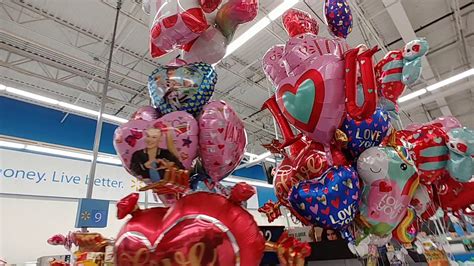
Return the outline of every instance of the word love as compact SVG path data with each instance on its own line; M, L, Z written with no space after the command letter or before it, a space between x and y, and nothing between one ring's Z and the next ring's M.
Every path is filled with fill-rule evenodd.
M395 219L393 218L397 217L402 214L403 211L405 210L404 205L402 202L400 202L395 198L386 194L385 194L377 205L376 208L378 211L382 211L385 215L390 217L390 219Z
M333 224L337 224L341 226L347 225L348 224L352 221L355 214L357 210L356 209L355 203L353 203L351 204L337 213L337 217L336 218L331 215L329 216L332 223Z
M364 147L368 148L373 146L373 142L378 142L380 141L382 132L381 131L366 129L361 132L360 128L357 128L356 137L356 139L362 140L359 145L359 147Z

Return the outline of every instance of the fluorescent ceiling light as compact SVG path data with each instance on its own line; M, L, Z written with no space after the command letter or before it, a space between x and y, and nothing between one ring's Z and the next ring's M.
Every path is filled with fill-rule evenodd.
M228 56L234 52L240 47L261 31L269 25L276 19L282 15L286 11L295 5L300 0L284 0L284 2L279 5L274 9L266 16L261 19L249 28L248 30L238 37L227 46L226 54L225 54L224 58Z
M98 156L97 161L99 162L112 164L117 165L122 165L122 163L120 159L114 157L106 156Z
M19 143L12 142L6 141L0 141L0 147L10 148L19 149L24 149L26 145Z
M45 147L34 145L26 145L26 150L32 151L49 154L56 155L73 158L88 160L92 160L92 155L75 152L63 150L52 148Z
M468 77L472 75L474 75L474 68L470 68L472 69L465 71L461 73L446 79L431 85L426 88L429 91L433 91L440 88Z
M4 90L8 93L30 99L36 101L42 102L47 104L61 107L68 110L93 116L98 116L99 112L91 109L85 108L80 106L65 102L59 101L58 100L43 96L33 93L18 89L10 87L6 87L6 86L0 83L0 91ZM128 120L123 118L108 114L103 114L103 118L107 120L116 122L122 124L128 122Z
M265 160L269 162L276 163L276 160L272 158L266 158Z
M408 94L400 98L399 98L398 102L400 103L413 99L422 95L428 92L428 91L431 92L438 89L468 77L474 75L474 68L472 68L468 70L456 75L431 85L427 87L414 92Z
M426 89L422 89L408 94L404 96L399 98L398 102L401 103L412 99L422 95L428 92L427 91Z
M274 186L272 185L267 183L267 182L255 180L244 178L238 178L234 176L230 176L225 178L222 180L234 183L244 182L250 185L254 185L255 186L273 188Z

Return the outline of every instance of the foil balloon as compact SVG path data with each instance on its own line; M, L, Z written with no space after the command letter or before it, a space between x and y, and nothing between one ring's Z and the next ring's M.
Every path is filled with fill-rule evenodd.
M377 97L375 79L372 56L378 51L378 47L376 46L371 49L366 49L366 47L362 45L350 50L345 53L345 81L346 99L345 104L347 113L355 120L362 120L370 117L375 110L377 102ZM357 71L358 67L360 70L360 76ZM359 77L360 82L356 82ZM359 98L356 95L361 94Z
M132 114L130 120L140 120L151 121L159 118L161 115L154 107L150 106L142 106L136 111Z
M405 139L410 145L410 151L419 173L420 181L425 184L430 184L442 177L446 171L445 169L447 165L449 158L448 148L446 146L448 138L445 132L440 128L434 125L426 125L407 135Z
M435 187L435 195L437 195L440 206L443 210L456 212L457 211L461 211L469 207L474 201L474 182L459 182L449 177L445 177L438 181Z
M224 35L215 27L209 27L205 32L201 34L200 38L196 39L189 48L183 52L183 58L186 62L193 63L205 62L209 64L214 64L220 61L224 56L226 52L227 41Z
M419 184L419 180L416 168L406 149L402 146L394 146L384 147L373 147L366 150L360 155L357 161L357 170L364 184L362 198L362 202L360 208L360 217L362 224L366 227L368 232L378 236L385 236L391 233L405 216L407 208Z
M452 178L453 178L460 182L469 182L474 175L474 130L466 128L457 128L449 131L448 135L449 139L447 146L449 150L449 159L447 163L447 170Z
M239 24L247 23L251 21L257 16L258 10L258 0L229 0L220 8L216 16L216 24L221 31L223 35L227 38L228 43L230 43Z
M341 121L344 111L344 66L343 53L346 47L345 42L338 40L333 40L305 33L297 38L292 38L287 42L282 59L289 77L282 79L279 84L276 93L276 99L279 106L284 115L289 122L311 139L315 140L323 144L328 145Z
M311 223L325 228L329 228L337 230L346 231L348 226L353 220L357 213L359 208L360 184L357 172L354 168L346 166L333 166L326 171L318 180L311 180L303 181L293 187L288 198L292 208L304 218Z
M335 36L342 38L346 38L352 31L352 15L350 7L347 0L325 0L324 4L323 13L324 13L329 32Z
M187 64L182 60L176 60L177 64L169 64L165 66L161 66L154 70L148 79L148 87L153 105L159 109L162 114L167 114L176 111L185 111L195 116L199 114L203 106L208 102L212 95L214 90L214 86L217 81L217 74L211 65L202 63Z
M461 128L462 126L458 119L453 116L443 116L435 119L425 124L414 123L410 124L405 127L405 130L412 131L414 131L420 128L425 125L434 125L439 127L445 131L445 132L449 132L451 130L455 128Z
M153 47L152 51L154 52L153 57L161 56L176 49L179 49L200 36L209 26L207 19L198 1L187 0L185 1L173 1L167 0L165 1L160 1L160 6L156 7L156 14L152 14L154 18L150 32L150 39Z
M277 89L278 85L283 79L288 77L288 74L286 72L285 66L282 60L285 45L279 44L270 48L265 54L262 60L263 64L263 70L267 78L272 84Z
M291 188L295 185L300 181L296 176L296 172L293 166L291 161L289 159L285 158L275 170L274 179L274 186L275 194L280 203L287 207L291 207L288 200L288 196Z
M329 167L328 159L326 155L323 151L323 147L317 143L312 141L311 140L299 155L298 155L295 168L296 173L296 177L300 180L308 180L317 177L321 176Z
M283 147L284 146L295 138L294 134L290 125L279 108L275 98L274 96L265 101L265 102L262 107L262 111L264 109L268 109L272 114L275 119L275 120L278 125L284 141Z
M251 215L237 203L218 194L202 192L198 192L185 196L178 200L172 208L154 208L142 210L136 208L131 213L132 217L122 228L115 241L115 256L117 265L169 265L175 266L184 265L258 265L262 257L265 246L265 241L256 223ZM201 204L207 202L211 204Z
M202 163L208 175L215 181L219 181L232 172L240 163L244 153L247 142L246 132L242 121L231 107L223 101L214 101L207 104L204 108L199 120L200 135L199 136L199 146Z
M165 115L158 119L149 121L143 120L132 120L118 127L114 134L114 147L126 170L136 177L145 181L151 181L155 182L164 178L165 170L168 166L173 166L182 169L189 169L198 151L198 123L191 115L185 112L179 111Z
M433 198L433 190L431 185L420 184L417 189L414 195L410 204L412 205L416 213L416 215L424 220L427 220L433 216L436 212L438 208Z
M417 81L421 73L421 57L426 54L428 47L428 43L423 39L418 39L406 44L403 50L397 50L388 52L381 61L379 61L375 67L375 72L378 91L379 91L381 98L380 102L383 108L388 111L392 118L392 123L395 129L400 130L403 128L398 112L398 106L397 101L405 90L405 85L410 85Z
M355 120L348 115L344 121L341 128L348 138L347 148L352 156L356 157L365 150L371 147L378 146L385 137L388 131L390 119L387 112L379 108L369 118L362 120Z
M319 31L319 25L316 19L312 18L308 13L298 9L291 8L282 15L282 23L286 31L290 37L294 37L306 33L311 33L317 35Z
M392 235L398 241L403 244L409 244L415 241L417 232L417 230L415 226L416 220L415 210L411 209L413 208L408 208L405 216L397 227L393 230Z

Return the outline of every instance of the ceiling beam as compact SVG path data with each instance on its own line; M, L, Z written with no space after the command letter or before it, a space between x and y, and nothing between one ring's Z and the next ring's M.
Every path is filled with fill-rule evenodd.
M403 6L400 0L382 0L385 7L395 26L399 32L404 42L406 43L417 38L416 34ZM434 80L435 75L425 55L422 58L422 76L424 80ZM444 116L451 116L452 112L447 104L445 99L439 98L436 101L441 111Z

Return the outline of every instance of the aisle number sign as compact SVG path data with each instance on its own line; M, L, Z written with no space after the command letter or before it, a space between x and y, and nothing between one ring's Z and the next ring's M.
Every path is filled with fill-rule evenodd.
M108 212L109 206L109 200L85 199L80 199L79 202L76 217L76 223L75 227L78 228L86 227L95 228L105 228L107 225Z

